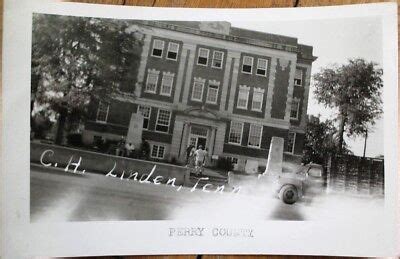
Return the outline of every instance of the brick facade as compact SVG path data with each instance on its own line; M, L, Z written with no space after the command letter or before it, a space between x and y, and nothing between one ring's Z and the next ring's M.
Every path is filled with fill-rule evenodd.
M106 104L93 101L89 110L89 118L85 125L84 141L88 143L96 136L107 138L119 138L126 135L131 115L140 109L150 109L142 135L150 142L160 160L175 158L183 162L188 144L204 145L214 157L225 156L237 158L242 168L246 160L251 159L257 160L261 165L266 163L271 137L277 136L285 139L286 156L299 156L302 152L305 129L311 66L315 58L312 54L312 47L298 44L296 38L251 31L232 27L221 32L207 31L207 25L199 22L172 22L138 21L145 34L140 63L137 72L137 80L131 84L135 89L129 89L131 95L118 98ZM293 119L292 102L299 102L297 118ZM302 75L301 85L293 83L300 70ZM165 123L169 117L168 129L159 125L157 131L157 123ZM231 124L236 125L236 133L231 133Z

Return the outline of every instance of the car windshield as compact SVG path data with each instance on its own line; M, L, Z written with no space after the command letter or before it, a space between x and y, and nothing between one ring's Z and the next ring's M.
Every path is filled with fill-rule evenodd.
M322 177L322 172L321 168L317 167L311 167L308 171L308 175L312 177Z

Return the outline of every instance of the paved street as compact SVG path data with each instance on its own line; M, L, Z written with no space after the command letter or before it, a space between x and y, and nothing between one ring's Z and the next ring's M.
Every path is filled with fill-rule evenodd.
M157 220L188 219L204 219L209 218L214 220L230 218L241 220L273 219L278 220L309 220L327 218L350 217L349 211L360 215L366 212L376 211L381 205L381 200L359 199L343 199L343 197L320 197L317 202L302 202L291 205L286 205L276 199L268 192L264 195L257 195L245 193L233 194L228 191L224 193L206 193L198 189L192 192L190 188L184 187L178 191L176 187L161 185L148 184L108 177L103 175L87 173L80 175L65 172L59 169L50 169L37 166L31 166L31 218L32 222L43 221L78 221L111 220Z

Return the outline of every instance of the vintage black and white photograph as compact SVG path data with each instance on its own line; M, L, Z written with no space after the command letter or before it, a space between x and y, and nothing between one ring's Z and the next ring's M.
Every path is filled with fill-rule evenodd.
M383 70L382 24L380 17L340 18L336 19L262 22L248 20L194 21L113 19L34 13L32 21L30 142L30 222L105 221L227 219L241 221L264 220L302 221L355 219L361 217L377 217L384 212L384 175Z

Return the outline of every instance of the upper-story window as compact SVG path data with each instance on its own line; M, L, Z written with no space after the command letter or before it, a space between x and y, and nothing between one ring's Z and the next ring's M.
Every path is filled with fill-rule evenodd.
M179 44L174 42L169 42L168 46L167 55L167 59L173 60L177 60L179 48Z
M212 67L217 68L222 68L223 60L224 56L224 52L220 51L213 51L212 66Z
M253 147L259 148L261 147L262 129L263 128L262 125L258 125L252 124L250 126L249 133L248 146Z
M107 122L108 115L109 111L109 104L104 102L100 101L98 105L98 108L96 117L96 121L99 122Z
M303 72L301 69L296 69L295 73L294 84L296 86L302 86L302 82Z
M237 103L237 108L243 109L247 109L250 87L244 86L245 85L240 85L239 88Z
M205 79L198 78L194 78L194 82L193 86L191 99L195 101L202 101L203 99L203 93L205 81Z
M248 56L244 56L243 59L242 68L242 72L245 73L251 74L252 73L253 61L253 57Z
M259 58L257 62L257 67L256 74L261 76L265 76L267 75L267 71L268 61L265 59Z
M165 110L159 109L158 112L156 123L156 131L164 132L168 132L170 123L171 113L169 110Z
M143 116L143 129L148 129L149 127L149 123L151 111L151 107L149 106L139 105L138 108L137 113L141 113Z
M289 132L288 135L288 139L286 147L286 152L292 153L293 155L294 151L296 137L296 133L294 132Z
M208 62L209 52L209 50L204 48L199 48L197 63L199 65L207 66Z
M164 41L156 39L153 42L152 56L157 57L162 57L162 55L164 47Z
M260 88L254 88L253 96L252 100L252 104L251 109L254 111L261 111L262 109L263 100L264 94L264 89Z
M242 135L243 131L243 123L239 122L231 121L230 127L230 131L229 135L228 142L234 144L241 144Z
M217 103L219 87L220 83L214 80L210 80L209 83L207 93L206 102L208 103L215 104Z
M163 73L163 74L161 86L160 95L169 96L171 96L172 89L173 85L174 77L174 73L164 72Z
M291 105L290 118L293 119L298 119L299 112L300 100L298 98L294 98L292 101Z
M158 80L159 74L160 71L155 70L153 69L149 69L148 72L145 89L145 92L152 93L156 93Z

